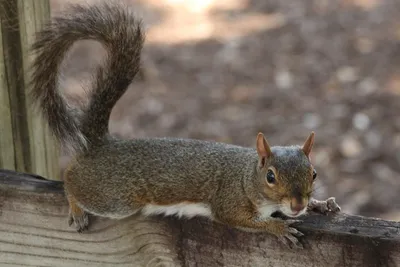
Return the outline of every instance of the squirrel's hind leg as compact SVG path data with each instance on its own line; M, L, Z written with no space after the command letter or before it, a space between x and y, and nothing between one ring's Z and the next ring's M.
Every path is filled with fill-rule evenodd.
M75 227L78 232L82 232L86 230L87 230L89 223L88 213L78 206L76 199L71 195L68 195L67 197L69 204L69 210L68 223L70 227L73 223Z

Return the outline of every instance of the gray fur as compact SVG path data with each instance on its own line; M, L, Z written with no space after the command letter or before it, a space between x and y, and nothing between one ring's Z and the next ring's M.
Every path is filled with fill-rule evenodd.
M115 217L122 217L127 216L141 209L146 203L156 203L162 205L174 204L184 202L210 204L216 217L220 214L229 213L229 209L246 204L249 198L255 200L261 200L261 195L265 186L265 170L258 170L258 156L255 149L214 142L189 139L167 138L145 138L130 140L117 140L110 139L109 143L96 147L77 157L74 164L68 171L68 178L66 182L66 187L87 211L97 214L108 214L113 211ZM292 188L291 181L299 180L295 183L303 193L308 190L310 174L304 171L309 171L310 164L300 147L273 147L273 151L279 156L270 159L269 165L273 164L279 170L286 187ZM298 175L301 171L305 173L304 177ZM93 195L93 188L96 188L96 196ZM287 168L289 162L291 168Z
M32 85L32 97L38 103L43 114L46 118L54 135L65 145L71 146L79 152L101 141L108 131L108 122L111 111L118 99L122 96L137 73L140 66L140 57L144 38L141 27L141 22L135 18L129 8L108 3L90 6L72 5L61 14L53 18L37 35L31 50L37 55L32 65L33 70ZM79 124L71 113L67 103L59 92L57 84L58 70L66 53L74 41L89 39L101 42L109 54L104 64L97 69L92 86L90 102L86 108Z
M256 149L215 142L188 139L166 138L157 138L122 140L112 138L107 131L110 112L117 101L124 93L139 69L141 51L144 39L140 24L127 8L115 2L111 4L102 4L91 6L74 5L63 14L56 17L39 33L33 48L37 55L33 65L33 97L38 103L52 130L62 143L72 145L76 150L76 155L65 171L64 184L70 206L70 223L75 222L79 231L88 226L87 214L83 211L106 217L117 218L126 217L150 205L165 206L186 203L200 203L210 207L213 219L238 228L266 230L281 237L291 235L290 223L269 218L261 220L259 209L261 205L268 211L279 207L285 199L297 198L299 201L308 200L312 184L312 167L307 156L299 146L281 147L272 147L272 155L261 161ZM78 119L74 117L57 88L56 81L59 66L66 52L76 40L91 39L100 41L108 51L108 57L103 66L98 68L92 84L93 88L89 104ZM275 185L268 185L265 178L267 171L273 165L278 175Z

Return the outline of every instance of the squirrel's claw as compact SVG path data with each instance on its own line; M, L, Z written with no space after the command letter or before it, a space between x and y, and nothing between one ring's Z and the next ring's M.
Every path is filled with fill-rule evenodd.
M290 234L291 234L297 237L301 237L305 235L304 234L296 229L291 227L288 228Z
M300 236L304 235L296 229L288 227L288 233L284 234L283 235L278 237L279 240L289 248L291 248L295 247L301 249L303 249L304 248L296 236L300 237Z
M80 233L88 229L89 221L88 214L85 212L83 212L83 213L78 216L79 215L75 215L72 213L70 213L68 219L68 225L71 226L74 224L76 231Z
M314 199L311 199L308 205L308 210L312 210L323 214L327 214L329 212L336 213L341 211L341 210L340 206L336 203L336 201L334 197L331 197L323 201L318 200Z
M291 248L296 247L294 248L302 249L304 248L302 244L299 242L298 238L304 236L304 234L292 227L289 226L293 224L303 222L300 220L287 220L284 222L285 226L285 231L282 235L278 236L278 239L284 244L288 247Z

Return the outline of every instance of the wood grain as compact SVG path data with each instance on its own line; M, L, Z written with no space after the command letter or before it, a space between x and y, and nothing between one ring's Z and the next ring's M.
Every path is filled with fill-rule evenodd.
M1 121L0 128L0 167L11 169L15 169L14 154L14 146L12 145L13 141L12 128L12 124L10 104L10 99L9 94L7 89L6 91L8 81L6 75L7 75L5 62L4 55L2 31L1 29L3 24L4 24L0 18L0 83L0 117Z
M34 110L29 94L29 86L31 75L30 64L33 58L30 48L34 40L34 35L50 17L49 0L0 0L0 73L0 117L1 121L0 148L0 168L14 169L20 171L37 173L41 175L55 179L59 177L59 146L55 141L40 114Z
M302 240L305 250L294 250L284 247L272 236L262 233L257 234L244 232L199 218L188 220L172 218L134 216L120 221L91 217L92 226L87 233L79 234L67 226L67 203L64 196L62 182L51 181L35 176L3 170L0 174L0 266L181 266L400 266L400 223L371 218L342 214L334 216L311 215L304 218L304 222L297 227L307 235Z

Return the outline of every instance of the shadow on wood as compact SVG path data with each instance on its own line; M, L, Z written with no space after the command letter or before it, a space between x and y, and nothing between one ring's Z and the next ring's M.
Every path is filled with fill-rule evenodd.
M297 228L307 235L301 241L305 246L305 250L291 250L279 243L276 238L265 233L249 233L231 229L222 225L200 218L188 220L172 218L134 216L120 221L91 217L91 226L88 232L79 234L67 225L68 206L64 195L62 182L47 180L39 176L0 170L0 266L148 266L309 266L400 266L400 223L371 218L342 214L334 216L310 215L304 218L303 222Z

